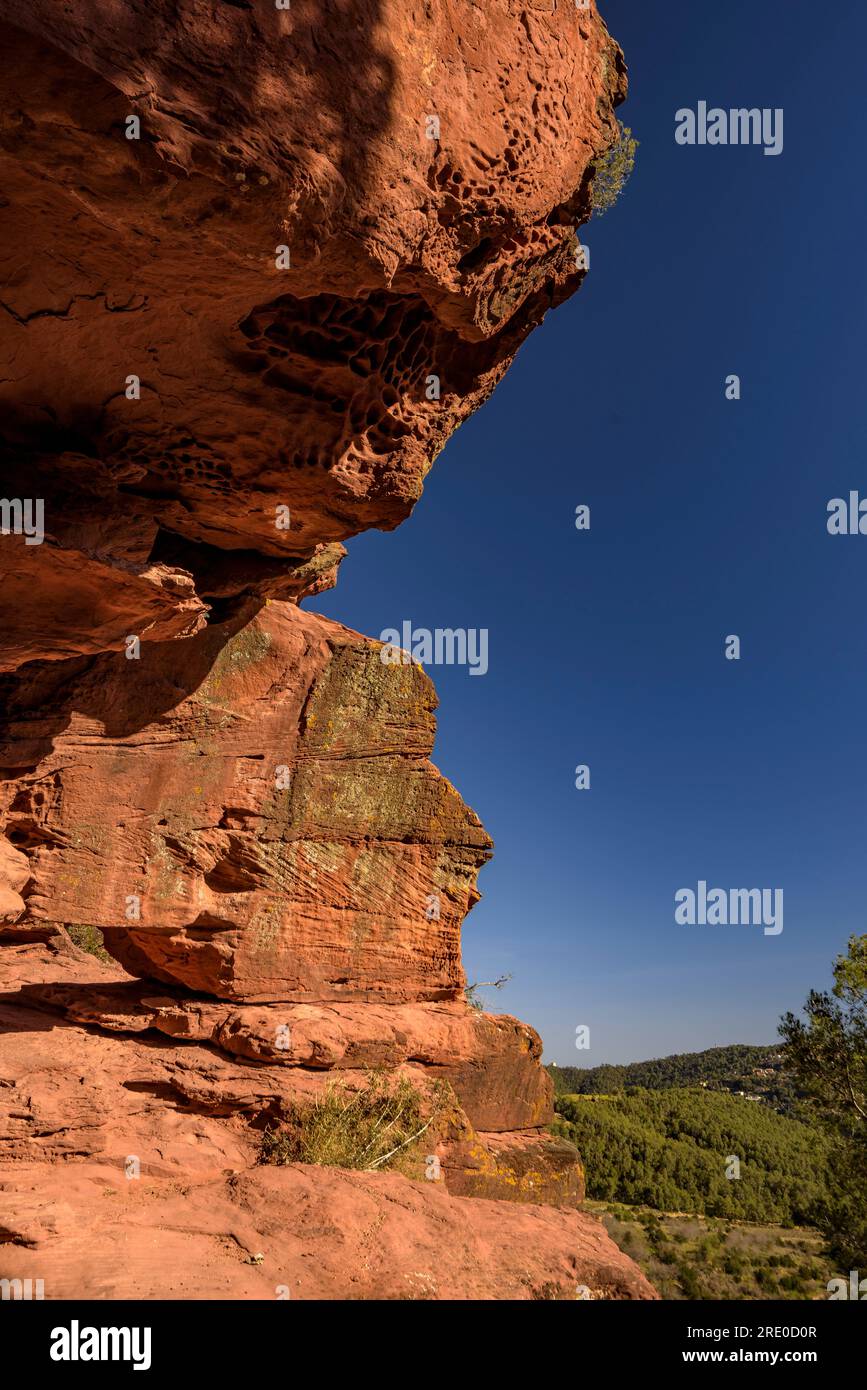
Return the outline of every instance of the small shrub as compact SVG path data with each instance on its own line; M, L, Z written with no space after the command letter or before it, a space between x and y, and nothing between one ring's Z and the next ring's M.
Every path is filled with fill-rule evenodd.
M329 1083L321 1097L307 1105L296 1107L286 1125L264 1131L259 1161L272 1164L305 1163L368 1171L399 1167L413 1155L417 1144L446 1107L446 1088L438 1083L424 1096L406 1077L393 1082L382 1074L370 1072L364 1087L358 1091L337 1083Z
M695 1271L689 1266L681 1265L677 1271L677 1277L684 1295L688 1300L699 1300L702 1296L702 1289Z
M635 157L639 142L633 138L631 129L618 122L618 136L609 148L592 163L591 207L595 214L602 215L615 204L634 169Z
M116 963L113 958L104 948L102 932L98 928L88 925L69 925L66 929L70 938L77 947L105 963L112 964Z

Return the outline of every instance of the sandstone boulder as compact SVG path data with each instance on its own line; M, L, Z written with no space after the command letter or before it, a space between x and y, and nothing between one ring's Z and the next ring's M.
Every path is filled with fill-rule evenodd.
M287 603L267 602L227 624L208 627L186 642L147 643L139 660L104 653L72 674L65 663L38 664L8 683L5 715L0 721L0 799L8 853L30 859L24 922L80 923L105 929L107 945L129 971L225 999L306 1001L455 999L462 990L459 925L478 895L474 882L492 844L477 818L428 759L435 733L433 684L418 666L383 664L380 645Z

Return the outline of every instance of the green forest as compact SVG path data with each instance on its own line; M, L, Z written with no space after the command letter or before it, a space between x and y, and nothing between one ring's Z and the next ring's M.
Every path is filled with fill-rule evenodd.
M605 1065L593 1068L563 1067L548 1067L557 1094L609 1094L638 1087L655 1090L678 1087L704 1086L710 1089L757 1094L780 1109L789 1109L796 1095L792 1081L784 1069L781 1043L767 1046L754 1046L739 1044L622 1065Z
M635 1089L627 1094L592 1097L587 1095L559 1096L554 1131L573 1142L581 1152L587 1174L587 1194L591 1199L649 1206L658 1210L788 1225L813 1225L818 1221L827 1187L829 1140L819 1128L779 1114L762 1102L699 1089L672 1088L656 1091Z

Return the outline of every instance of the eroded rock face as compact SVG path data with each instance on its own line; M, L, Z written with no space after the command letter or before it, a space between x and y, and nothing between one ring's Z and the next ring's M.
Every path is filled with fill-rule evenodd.
M613 134L612 108L625 90L623 59L597 16L568 4L455 1L408 10L401 0L359 0L351 5L297 0L285 11L268 1L182 0L170 6L148 0L0 0L0 120L2 299L0 494L45 500L46 543L37 552L43 577L30 585L35 630L54 630L42 653L21 630L19 661L119 648L130 631L165 638L190 629L190 601L253 591L291 598L331 582L338 553L322 549L371 526L391 528L407 517L434 457L457 425L488 395L543 312L577 288L574 227L588 212L588 165ZM116 610L103 606L92 632L77 621L76 566L86 594L100 569ZM0 575L14 575L34 558L2 545ZM174 574L182 617L169 632L167 570Z
M433 684L418 666L383 663L381 645L287 603L273 602L183 642L148 643L138 661L111 652L83 665L69 681L65 664L41 664L7 681L6 716L0 729L0 765L13 776L0 784L7 843L30 858L24 923L77 923L104 928L108 947L130 971L230 1000L454 999L465 983L460 961L460 922L477 896L474 879L492 844L477 818L428 760L435 733Z
M578 1212L452 1197L430 1184L411 1182L397 1175L305 1167L255 1168L236 1176L189 1184L181 1193L173 1183L149 1184L141 1193L119 1173L85 1162L50 1173L20 1168L14 1203L0 1190L0 1223L9 1236L8 1278L43 1281L45 1299L196 1299L389 1300L646 1300L658 1297L637 1267L611 1242L602 1224Z
M135 1026L134 983L57 938L45 945L8 945L2 950L4 989L0 1001L0 1220L5 1278L43 1280L45 1299L186 1298L274 1298L276 1284L291 1284L291 1298L573 1299L580 1284L595 1299L652 1299L657 1295L630 1260L612 1242L599 1221L567 1208L580 1194L580 1169L565 1163L556 1141L526 1132L476 1135L466 1126L454 1140L436 1143L443 1167L438 1181L306 1166L258 1167L256 1121L318 1094L332 1072L270 1061L256 1064L191 1041L191 1031L174 1036L124 1031ZM351 1019L370 1036L360 1005L332 1008L349 1038ZM425 1005L442 1016L437 1026L447 1031L462 1027L455 1006ZM379 1008L413 1028L407 1010ZM192 1031L192 1001L186 1000L184 1018ZM416 1077L426 1068L414 1063L405 1072Z
M246 1059L287 1070L276 1082L276 1093L285 1101L298 1079L288 1069L341 1074L385 1067L394 1070L406 1066L428 1069L449 1082L467 1118L479 1132L495 1133L538 1129L550 1116L551 1082L539 1063L542 1043L535 1031L516 1019L468 1010L460 1004L381 1006L352 1004L243 1006L239 1008L181 994L157 994L152 984L80 982L63 979L25 986L23 998L34 1007L55 1009L68 1019L116 1033L138 1034L153 1031L180 1041L208 1042L230 1058Z
M460 1004L372 1005L366 1004L237 1006L129 980L117 966L102 964L73 946L62 932L45 943L7 944L0 955L4 993L0 995L0 1172L7 1177L15 1166L84 1158L119 1169L134 1154L145 1179L177 1179L192 1171L198 1178L255 1164L263 1128L289 1122L335 1084L347 1095L365 1088L372 1068L407 1079L422 1096L448 1083L445 1108L440 1095L435 1123L409 1165L410 1176L439 1182L454 1193L574 1207L583 1199L583 1173L575 1148L539 1128L550 1114L551 1085L540 1065L541 1041L532 1029L512 1018L480 1014ZM432 1174L429 1155L440 1165Z
M433 686L418 666L382 662L381 645L297 606L334 582L348 536L404 520L448 435L486 398L543 314L577 288L576 228L589 214L593 159L611 143L625 86L623 59L595 11L543 0L450 0L408 9L398 0L344 3L213 0L0 0L0 257L4 258L0 326L0 1006L0 1155L21 1179L6 1184L55 1290L174 1297L146 1268L157 1229L170 1263L190 1258L170 1196L179 1181L199 1183L204 1240L231 1229L240 1173L248 1210L265 1209L281 1262L311 1201L384 1220L403 1204L387 1240L411 1253L352 1290L359 1297L565 1297L574 1278L610 1297L649 1297L649 1288L597 1227L574 1213L467 1217L461 1194L574 1207L584 1194L577 1153L543 1133L553 1111L537 1033L515 1019L475 1014L464 1001L459 932L492 844L478 819L430 761L435 731ZM428 1091L446 1081L451 1105L427 1140L443 1171L440 1185L353 1182L309 1170L255 1176L258 1133L337 1085L360 1088L367 1068L385 1068ZM122 1223L97 1221L93 1195L132 1152L156 1186L140 1206L132 1274ZM415 1287L420 1253L452 1226L477 1244L434 1284ZM89 1165L48 1241L44 1215L57 1163ZM72 947L61 925L98 927L120 967L100 965ZM102 1272L92 1279L65 1238L92 1226ZM327 1255L314 1292L338 1296L345 1265ZM253 1276L227 1283L221 1266L212 1287L257 1297ZM358 1261L348 1215L345 1259Z
M344 539L369 526L393 527L409 513L433 459L454 428L486 397L542 314L579 286L574 229L589 213L592 158L610 143L625 85L623 58L596 13L565 4L455 1L410 12L397 0L370 0L348 7L298 0L287 10L262 2L81 0L58 9L47 0L1 0L0 243L5 249L0 378L0 487L15 531L18 505L37 499L44 510L42 544L20 534L0 536L0 618L8 720L5 739L7 838L33 860L29 917L120 926L119 890L143 896L142 928L114 942L136 969L144 930L155 935L144 955L158 976L233 997L288 997L368 987L364 953L382 949L385 998L433 997L460 987L455 921L471 902L485 836L444 783L400 757L416 735L415 714L365 768L362 747L350 779L311 728L293 728L310 672L284 670L263 740L230 707L207 717L221 645L258 641L254 603L296 601L333 583ZM302 755L291 825L265 795L280 744ZM352 969L342 946L320 952L316 925L332 906L357 925ZM317 952L293 973L280 897L288 887L298 909L299 953ZM420 888L434 893L444 879L445 916L435 928L417 918ZM136 778L148 788L141 816L107 828L110 802L129 808ZM201 773L186 787L181 743L203 737ZM59 768L56 751L88 742L86 766ZM228 897L247 892L243 955ZM408 985L409 958L427 958L427 981ZM141 666L110 657L140 642ZM155 824L157 791L169 796L165 827ZM51 822L61 833L33 840L29 826ZM348 680L341 653L326 684ZM384 914L401 923L387 941Z

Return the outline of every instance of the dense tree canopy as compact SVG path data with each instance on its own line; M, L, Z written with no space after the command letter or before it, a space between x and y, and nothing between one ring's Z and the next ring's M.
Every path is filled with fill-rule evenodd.
M668 1212L689 1212L769 1223L812 1224L817 1220L825 1194L829 1145L822 1131L780 1114L760 1102L702 1090L668 1089L656 1092L636 1090L624 1095L596 1098L578 1096L558 1098L556 1130L578 1145L586 1166L589 1197L596 1199L648 1205Z

